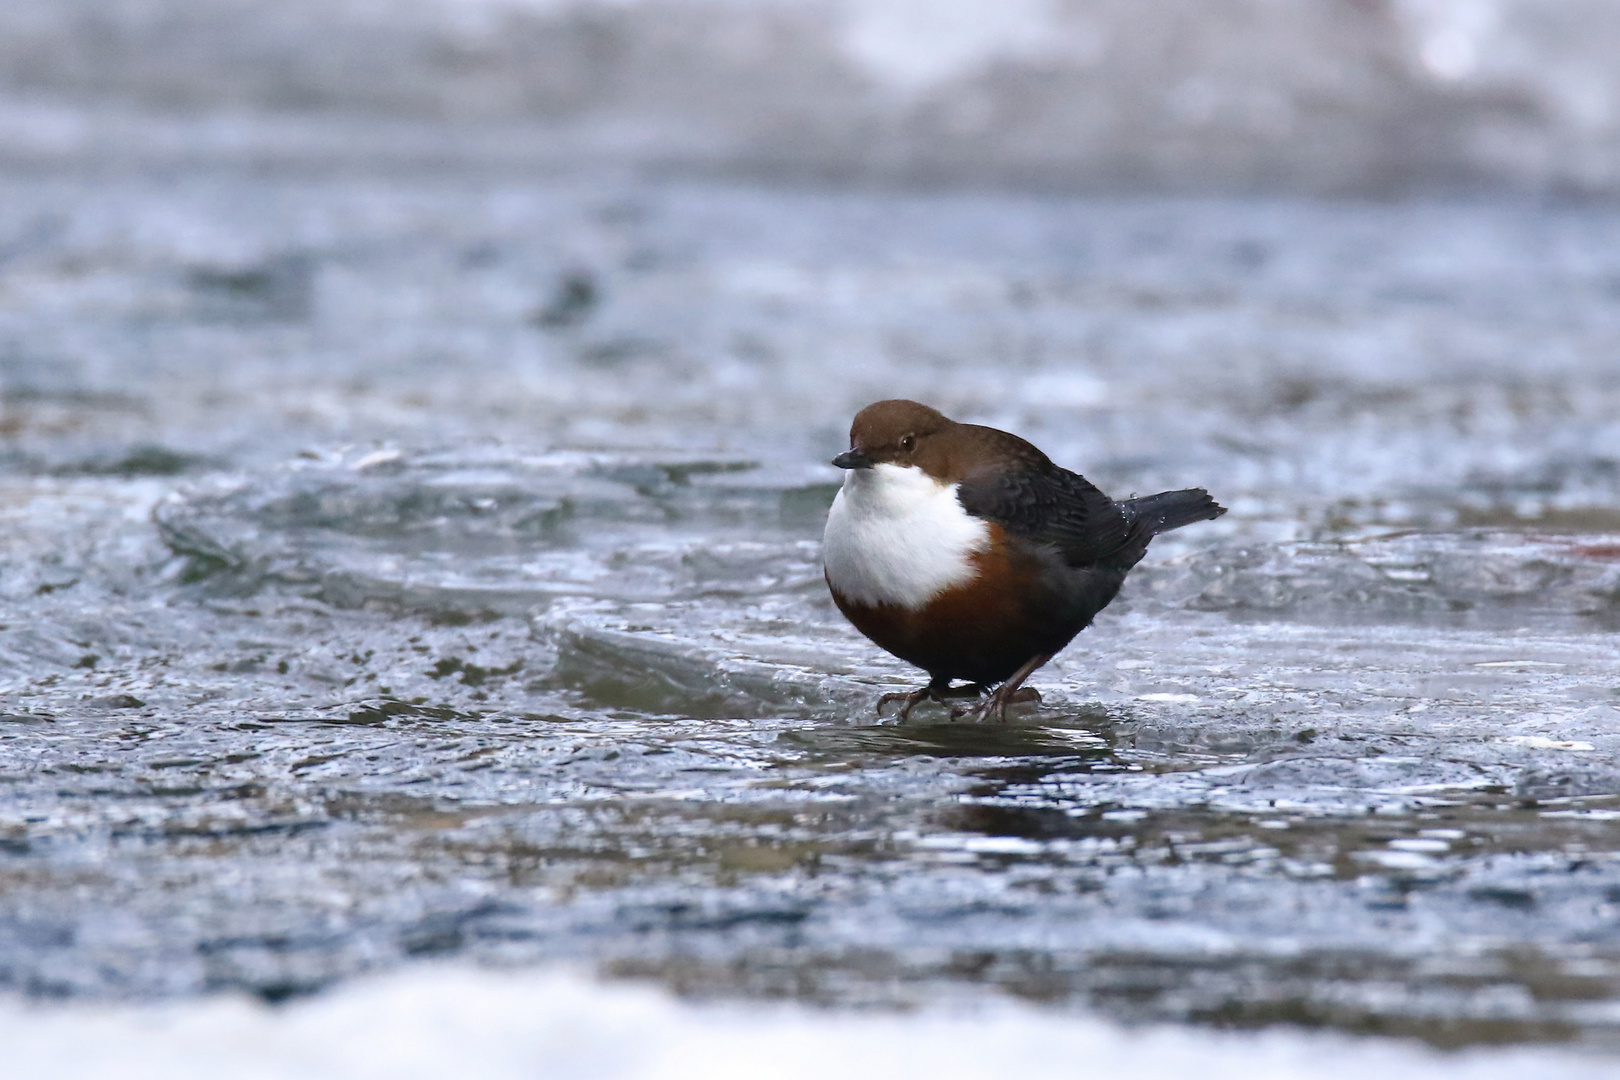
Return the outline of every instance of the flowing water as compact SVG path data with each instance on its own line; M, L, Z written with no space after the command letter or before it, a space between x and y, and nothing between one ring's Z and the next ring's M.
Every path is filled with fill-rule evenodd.
M1414 1034L1435 1044L1620 1040L1620 638L1620 213L1595 207L1061 199L782 191L627 179L381 179L218 172L210 175L12 176L0 183L0 516L0 982L27 996L149 999L240 987L274 1001L428 956L507 966L567 957L699 996L892 1006L1009 994L1120 1018ZM844 625L821 584L818 539L849 417L867 400L904 394L1022 434L1118 495L1203 484L1232 512L1158 540L1113 607L1032 681L1045 698L1004 725L876 719L875 698L918 677Z

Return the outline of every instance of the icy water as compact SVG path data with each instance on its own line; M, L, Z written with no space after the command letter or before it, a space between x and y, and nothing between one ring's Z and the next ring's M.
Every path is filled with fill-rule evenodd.
M1620 1041L1620 638L1620 213L1583 207L1041 200L774 191L622 180L371 179L222 173L185 180L14 175L0 183L0 506L6 540L0 562L0 980L25 996L146 999L238 987L276 1001L428 956L508 966L567 957L698 996L897 1006L1008 994L1118 1018L1410 1034L1437 1044ZM841 622L820 581L819 534L849 416L867 400L902 394L1021 433L1117 494L1204 484L1233 512L1158 541L1117 602L1034 682L1045 698L1004 725L875 719L875 698L916 678Z

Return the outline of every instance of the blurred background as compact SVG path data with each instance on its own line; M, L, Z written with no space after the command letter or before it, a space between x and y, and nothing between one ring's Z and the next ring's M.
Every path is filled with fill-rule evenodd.
M1011 0L1007 3L797 0L292 0L14 0L0 16L1 152L10 163L249 160L280 163L449 165L470 159L531 170L591 163L782 182L1014 188L1055 192L1316 195L1370 198L1445 193L1609 198L1620 184L1620 76L1612 56L1620 15L1604 0L1342 0L1313 4L1276 0Z
M1247 1070L1258 1043L1201 1028L1267 1029L1280 1077L1329 1060L1486 1075L1594 1076L1620 1044L1620 711L1614 685L1620 578L1620 4L1582 0L11 0L0 6L0 783L0 1028L28 1038L40 1071L82 1043L120 1063L128 1031L84 1039L89 1012L31 1013L39 1001L173 1003L197 1032L253 1031L331 1067L330 1011L383 1001L359 1047L387 1044L448 1006L438 973L453 969L468 1002L517 988L540 1014L650 1015L663 1054L709 1020L589 980L642 980L694 1000L811 1002L831 1013L781 1012L787 1031L869 1014L879 1046L935 1046L927 1025L948 1014L1073 1039L1140 1075L1185 1075L1181 1053ZM895 395L1018 432L1117 495L1205 485L1233 512L1160 539L1114 605L1035 680L1046 701L1008 726L876 723L871 703L916 677L843 624L821 582L819 535L853 412ZM517 1056L583 1051L574 1075L601 1077L625 1040L614 1026L545 1029L506 1013ZM220 991L295 1006L300 1043L260 1005L195 1000ZM1165 1025L1150 1061L1115 1023ZM489 972L571 962L520 985Z

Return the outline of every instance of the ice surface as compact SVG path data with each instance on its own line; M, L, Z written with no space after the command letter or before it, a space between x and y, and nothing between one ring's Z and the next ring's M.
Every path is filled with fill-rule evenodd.
M502 966L566 958L712 999L771 998L883 1008L1015 996L1119 1018L1408 1034L1441 1046L1558 1041L1612 1049L1620 1018L1620 758L1613 673L1620 536L1619 216L1604 208L1421 203L1377 206L809 193L626 180L263 176L225 170L178 182L10 176L0 200L0 520L0 980L28 998L148 998L237 989L277 1001L434 956ZM1159 540L1116 604L1033 681L1045 698L1006 726L875 720L875 697L917 679L842 623L819 582L819 532L850 414L891 393L924 397L957 416L1014 428L1119 495L1202 483L1233 512Z

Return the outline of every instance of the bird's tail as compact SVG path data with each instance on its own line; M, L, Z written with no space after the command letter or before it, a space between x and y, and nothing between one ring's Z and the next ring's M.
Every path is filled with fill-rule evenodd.
M1154 536L1198 521L1214 519L1226 513L1226 508L1221 506L1202 487L1159 493L1154 495L1126 500L1122 505L1133 520L1142 523Z

